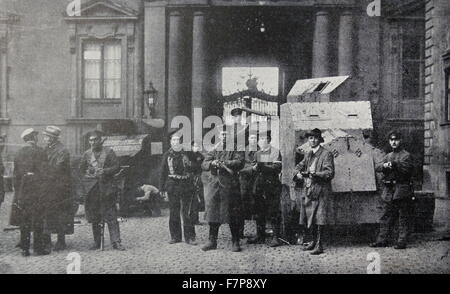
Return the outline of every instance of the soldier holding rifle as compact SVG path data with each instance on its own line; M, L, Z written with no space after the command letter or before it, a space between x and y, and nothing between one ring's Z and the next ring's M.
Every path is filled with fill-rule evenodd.
M193 186L191 168L191 163L180 142L180 136L176 130L169 134L171 148L164 154L161 168L160 187L160 191L168 193L170 211L169 224L169 229L171 238L168 244L174 244L182 241L182 233L180 212L182 216L184 236L185 242L190 245L197 245L195 238L195 228L191 218L191 203L194 196L193 191Z
M241 216L242 203L241 199L239 177L238 172L244 167L245 161L245 155L243 151L237 151L233 136L230 139L228 131L224 129L220 134L220 143L216 145L212 151L208 152L202 164L203 171L210 171L209 181L206 185L205 191L206 219L209 224L209 242L201 249L205 251L217 249L217 238L220 225L224 223L228 223L230 227L232 238L232 252L241 252L240 243Z
M376 171L383 174L383 191L381 197L383 201L383 214L380 221L380 229L376 242L369 245L372 247L386 247L388 244L387 240L394 224L398 220L399 226L398 239L394 249L405 249L407 245L407 241L409 230L410 209L412 204L413 191L412 182L413 162L410 153L403 149L401 134L397 131L393 131L389 133L388 138L392 152L388 153L376 167Z
M335 175L334 158L333 154L320 145L324 140L322 136L322 132L317 128L306 134L312 151L307 153L302 161L295 167L294 174L294 180L302 189L302 196L300 216L300 223L312 231L313 240L302 248L306 251L311 251L311 255L318 255L323 253L323 249L325 226L330 223L329 217L330 213L329 200L331 196L331 182Z
M102 133L99 131L94 131L89 134L89 143L92 147L84 153L80 163L80 170L83 180L86 196L85 202L86 218L92 225L94 241L94 246L90 249L95 250L103 248L104 230L105 223L107 223L113 249L122 251L126 249L121 244L119 224L117 220L117 210L116 206L117 194L117 189L114 177L119 171L119 163L113 150L108 148L103 147Z

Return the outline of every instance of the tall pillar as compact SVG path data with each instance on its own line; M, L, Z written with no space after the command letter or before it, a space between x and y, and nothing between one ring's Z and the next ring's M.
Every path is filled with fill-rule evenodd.
M330 50L330 41L329 37L330 25L330 16L328 11L322 11L324 10L316 12L316 17L314 33L313 47L313 51L312 74L313 78L320 77L326 77L330 75L330 64L329 60Z
M174 10L170 12L169 19L169 40L168 80L168 84L167 127L169 130L173 117L186 114L186 104L187 102L184 84L184 71L186 70L185 65L186 50L184 38L184 27L186 27L182 12Z
M208 63L206 45L206 14L204 10L194 11L193 18L193 33L192 68L192 118L194 121L193 127L198 126L202 126L203 118L206 114L207 102L207 83L208 79L207 74L207 69ZM196 141L201 140L202 131L200 130L194 130L194 135L198 135L195 139ZM195 107L198 109L194 112Z
M342 12L340 16L339 27L339 32L338 55L338 75L352 75L353 71L353 49L354 19L352 11L347 10Z
M144 90L148 87L151 81L157 92L157 96L155 108L154 117L166 119L166 100L167 94L166 90L167 66L166 62L167 58L167 45L166 36L168 28L168 23L166 13L166 8L165 4L158 2L150 2L146 1L144 4L145 8L145 21L144 38L144 52L145 56L144 61ZM144 101L142 101L143 108L142 110L143 114L147 116L149 115L147 107Z

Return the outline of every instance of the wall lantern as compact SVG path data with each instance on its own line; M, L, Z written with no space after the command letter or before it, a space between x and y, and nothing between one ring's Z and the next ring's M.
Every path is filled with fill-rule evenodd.
M150 81L148 89L147 88L144 92L145 97L145 101L149 110L149 114L152 118L154 113L156 101L157 95L157 91L154 87L152 82Z

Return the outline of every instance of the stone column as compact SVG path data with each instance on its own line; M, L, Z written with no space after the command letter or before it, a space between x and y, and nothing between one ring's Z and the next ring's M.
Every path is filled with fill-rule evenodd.
M322 77L326 77L330 75L330 65L329 61L330 49L330 41L329 37L330 23L330 16L328 11L322 10L316 13L316 17L314 33L313 46L312 76L313 78Z
M207 69L208 63L206 45L206 13L202 10L194 11L193 18L193 33L192 68L192 109L191 111L193 120L197 122L197 125L194 121L193 127L199 125L201 126L205 115L207 104L207 88L208 76ZM194 135L202 135L202 130L194 130ZM196 141L201 140L201 137L194 136ZM194 114L195 107L197 109Z
M347 10L342 12L340 16L339 29L338 57L338 75L352 75L353 71L353 50L354 42L353 44L354 28L354 19L352 11Z
M159 2L144 2L145 9L144 50L144 91L152 81L154 87L157 91L157 99L156 101L154 117L166 119L166 99L167 95L166 88L167 64L166 65L167 55L166 49L167 45L166 36L168 28L166 13L166 4ZM142 100L143 112L147 117L149 115L146 103Z
M186 27L182 12L176 10L170 12L169 19L169 32L168 81L168 85L167 128L170 129L172 118L179 115L185 115L186 102L186 96L184 84L184 71L186 70L184 62L186 52L184 38L184 27Z

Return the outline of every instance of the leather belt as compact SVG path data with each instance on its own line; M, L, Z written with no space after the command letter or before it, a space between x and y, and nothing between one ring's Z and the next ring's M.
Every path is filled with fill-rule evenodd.
M168 175L168 178L178 180L188 180L189 178L189 176L185 175Z

